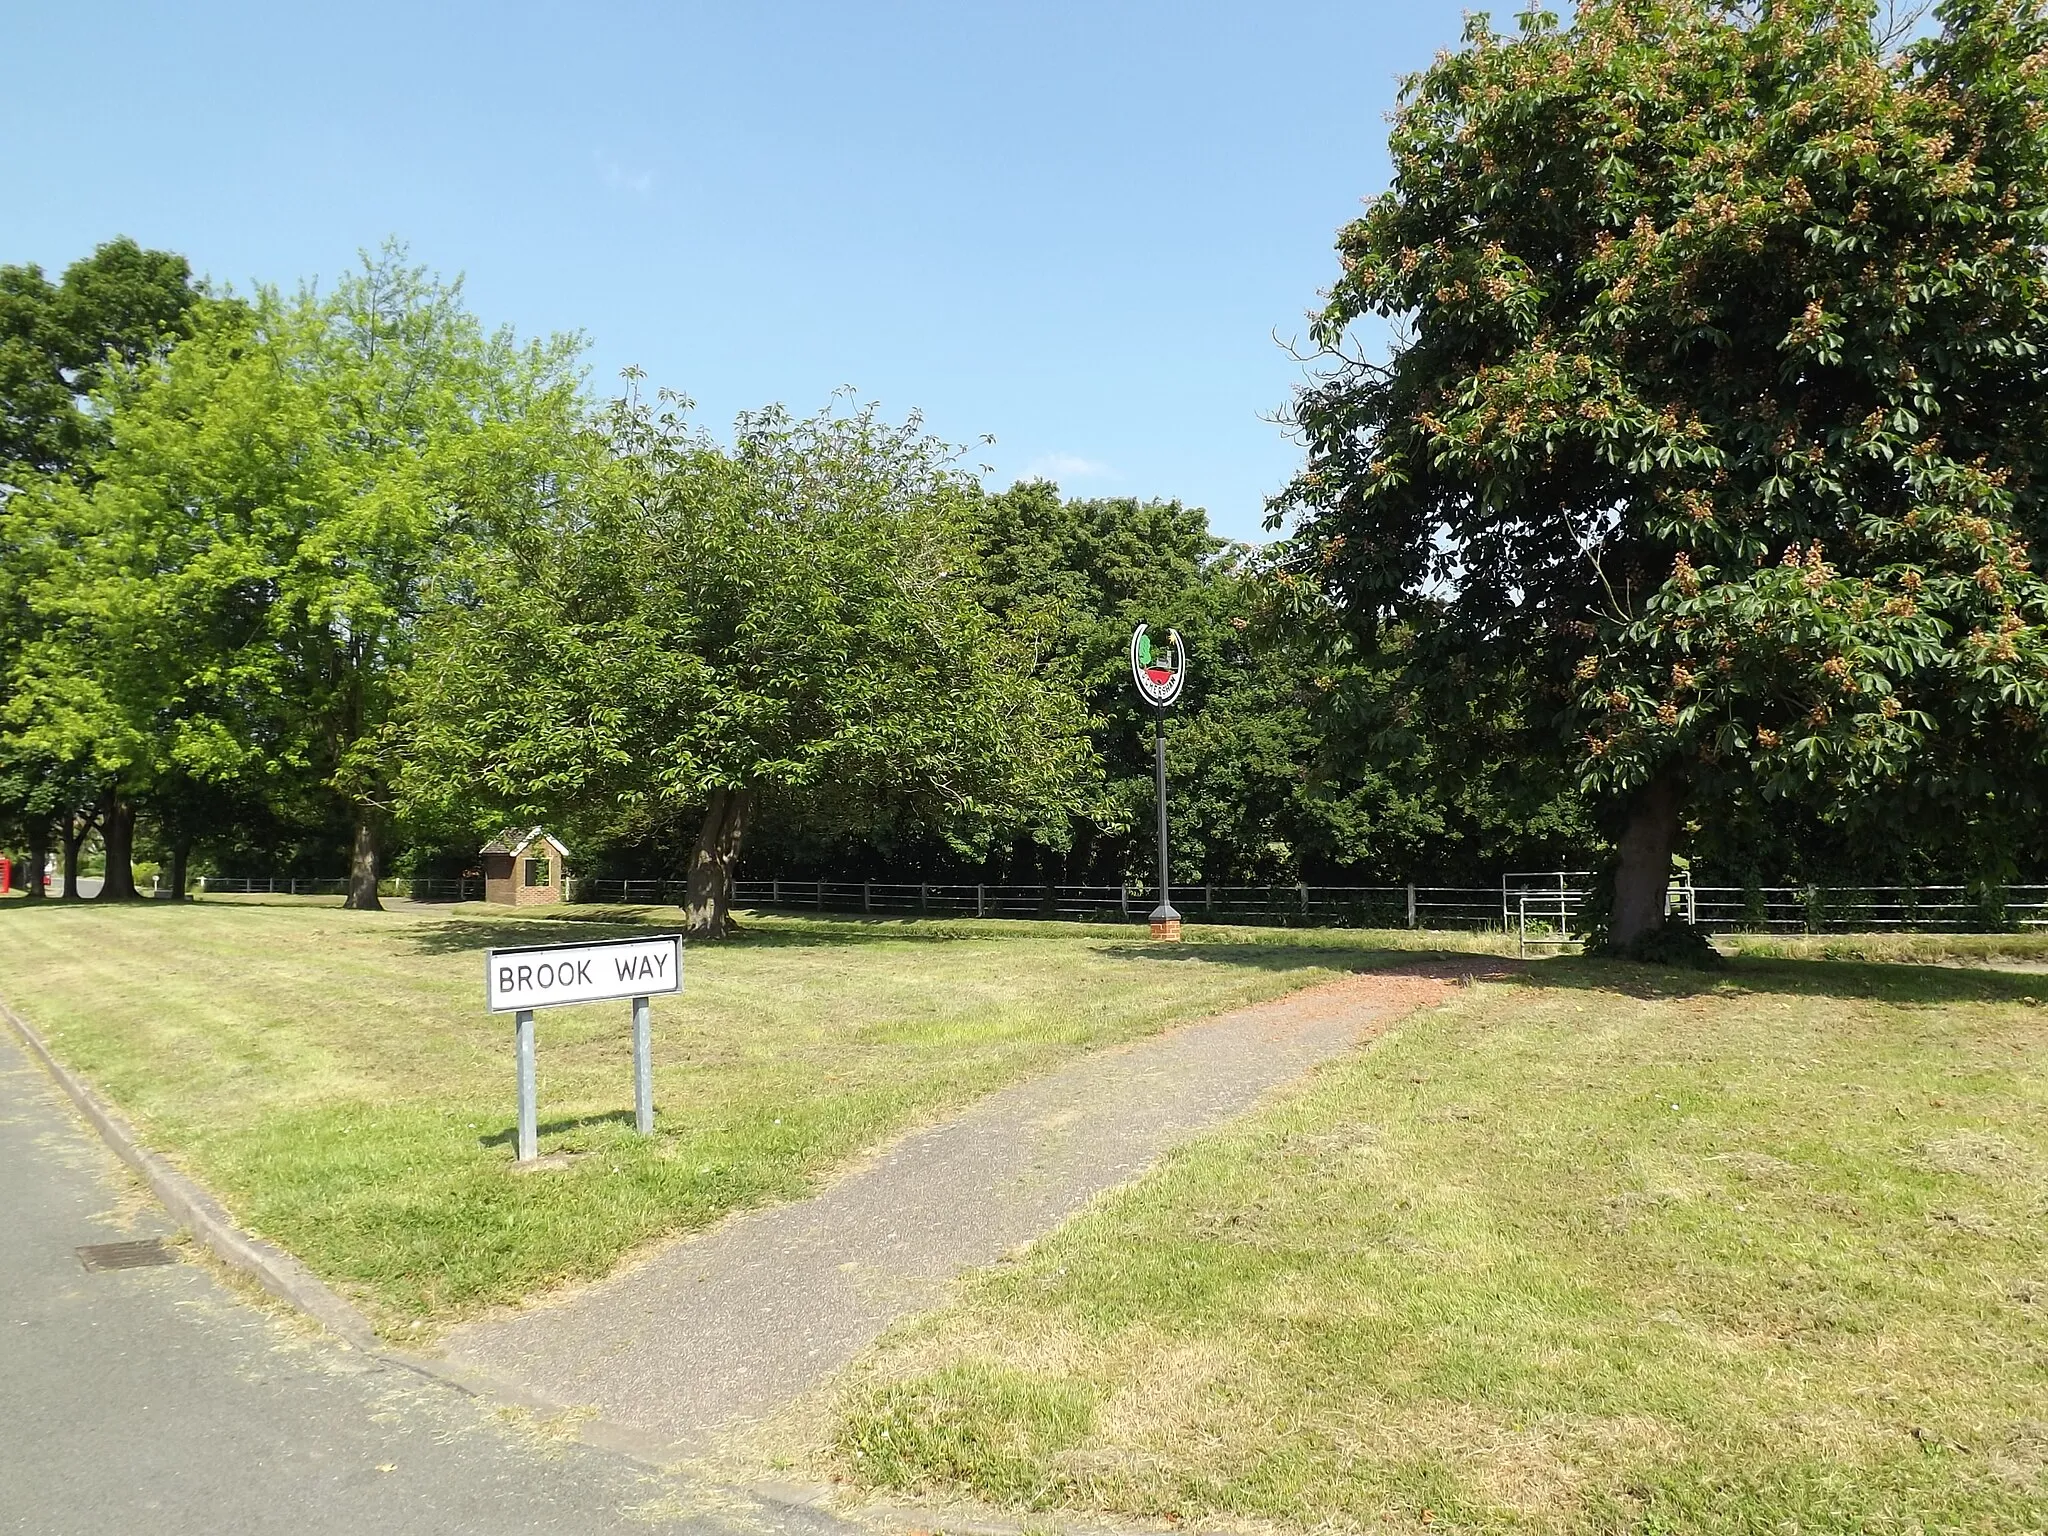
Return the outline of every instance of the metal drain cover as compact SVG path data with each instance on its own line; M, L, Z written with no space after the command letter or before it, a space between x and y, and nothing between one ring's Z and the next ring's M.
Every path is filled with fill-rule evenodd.
M75 1250L87 1271L116 1270L170 1264L177 1261L177 1257L158 1237L82 1246Z

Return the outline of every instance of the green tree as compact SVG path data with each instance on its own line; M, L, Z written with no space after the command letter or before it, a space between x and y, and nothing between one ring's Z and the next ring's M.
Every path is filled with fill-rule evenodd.
M1149 879L1152 873L1153 717L1136 699L1126 649L1136 622L1178 628L1191 648L1190 684L1169 723L1173 852L1179 879L1225 884L1328 879L1348 870L1410 875L1423 868L1459 869L1496 856L1556 857L1576 829L1559 823L1557 804L1483 793L1483 785L1441 772L1426 743L1385 716L1393 685L1340 641L1274 621L1296 581L1282 571L1277 581L1258 552L1211 534L1204 512L1173 502L1131 498L1065 499L1047 482L1025 482L987 498L976 520L989 603L1030 647L1047 679L1078 694L1089 714L1099 770L1064 862L1068 879Z
M135 367L188 329L189 316L205 295L183 256L145 249L124 236L100 245L91 256L73 263L55 284L34 264L0 266L0 477L68 474L93 444L104 421L91 408L90 396L115 372Z
M389 817L393 724L412 653L425 581L440 554L479 513L473 502L503 482L505 461L530 466L575 429L580 410L573 340L529 345L483 329L461 304L459 286L437 282L390 246L326 292L261 293L246 312L229 312L160 359L113 377L96 398L107 425L89 484L49 481L34 495L32 547L41 562L28 596L41 632L20 658L6 715L23 719L25 738L54 752L89 751L110 792L104 815L111 883L124 868L136 805L153 806L174 854L196 834L196 820L242 798L306 820L338 798L353 825L349 904L376 907L378 866Z
M1274 509L1295 518L1293 576L1334 606L1362 646L1391 661L1433 730L1449 733L1477 714L1511 731L1524 758L1568 768L1615 820L1612 940L1627 946L1663 924L1664 889L1687 809L1711 825L1744 805L1796 801L1849 825L1904 815L1994 859L2039 806L2048 669L2043 585L2028 563L2044 517L2044 216L2048 216L2048 28L2031 0L1950 0L1935 34L1886 57L1868 5L1845 0L1588 0L1567 29L1534 12L1511 39L1472 19L1465 47L1407 83L1392 137L1395 183L1338 239L1342 270L1315 329L1337 362L1295 405L1309 461ZM1361 356L1356 326L1372 315L1397 325L1386 362Z
M730 450L687 427L674 400L655 410L628 399L536 495L500 499L500 516L442 571L413 688L405 795L414 812L480 828L497 817L553 819L614 838L696 828L688 869L688 925L702 937L728 932L731 882L750 821L760 812L842 832L901 825L973 850L1017 824L1057 822L1086 751L1071 698L1039 683L1025 657L979 605L966 523L975 501L945 445L866 410L794 419L777 408L742 419Z
M88 473L92 453L105 440L106 416L91 397L119 377L159 356L209 307L184 258L121 238L103 244L52 283L35 265L0 267L0 679L10 679L10 705L0 711L0 824L18 829L38 871L50 848L52 819L62 819L66 896L76 896L78 847L107 813L107 791L90 738L50 729L51 722L21 700L16 671L43 631L30 594L64 556L40 521L45 506L36 489ZM118 861L103 894L119 900L126 866ZM128 825L118 805L111 831L117 845ZM30 882L30 899L41 897L40 883Z
M1142 708L1131 685L1127 649L1136 622L1180 629L1197 659L1181 718L1198 709L1225 677L1224 647L1238 592L1233 580L1245 552L1210 533L1204 512L1170 501L1131 498L1063 499L1056 484L1033 480L985 497L973 518L983 601L1028 653L1045 684L1077 697L1088 715L1096 762L1071 849L1061 858L1065 835L1030 839L1077 874L1133 875L1151 868L1136 833L1151 824L1153 716ZM1183 863L1200 870L1203 850L1190 836L1178 848ZM1177 782L1194 766L1176 756ZM1179 819L1193 832L1182 805Z

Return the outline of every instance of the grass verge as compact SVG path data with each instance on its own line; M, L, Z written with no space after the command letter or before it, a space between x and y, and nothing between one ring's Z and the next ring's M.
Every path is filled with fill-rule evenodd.
M1327 1068L1299 1094L1183 1150L1149 1178L966 1287L954 1306L897 1330L848 1376L813 1453L855 1485L1032 1510L1086 1509L1158 1521L1233 1519L1330 1530L1843 1532L2033 1532L2048 1526L2048 1115L2048 978L1949 969L1741 959L1709 978L1562 959L1411 1018L1371 1051Z
M1370 936L1196 929L1178 951L1149 946L1126 930L1033 924L755 920L746 939L688 950L685 995L654 1001L657 1136L633 1133L627 1004L545 1011L537 1030L542 1153L571 1156L561 1171L514 1174L511 1025L482 1013L483 948L668 928L673 915L572 908L536 918L478 906L361 914L289 899L119 906L0 902L0 995L39 1027L66 1062L92 1079L153 1144L216 1190L242 1224L293 1251L388 1327L438 1323L606 1272L638 1244L705 1225L735 1208L800 1194L829 1169L907 1127L1074 1055L1374 963Z

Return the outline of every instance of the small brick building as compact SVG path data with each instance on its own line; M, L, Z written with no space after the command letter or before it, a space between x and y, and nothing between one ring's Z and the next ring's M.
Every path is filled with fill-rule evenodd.
M554 904L563 901L567 875L568 848L541 826L522 830L507 830L481 848L486 902L520 906Z

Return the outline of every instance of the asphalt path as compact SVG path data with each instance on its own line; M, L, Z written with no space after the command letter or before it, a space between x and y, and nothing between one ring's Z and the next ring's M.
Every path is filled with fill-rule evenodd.
M452 1387L349 1349L247 1301L198 1261L89 1273L76 1251L82 1245L174 1235L172 1222L80 1122L43 1072L0 1029L0 1531L50 1536L144 1530L155 1536L228 1536L232 1533L582 1533L687 1531L712 1536L765 1529L759 1512L712 1514L682 1486L634 1463L509 1420ZM830 1522L795 1509L767 1517L774 1527L815 1529Z
M605 1419L693 1454L714 1450L822 1383L897 1320L941 1303L952 1278L1047 1233L1098 1196L1140 1175L1169 1148L1228 1120L1399 1015L1442 998L1444 981L1420 974L1366 973L1087 1056L1060 1070L990 1095L950 1121L910 1134L810 1198L737 1216L704 1235L672 1243L597 1285L454 1328L443 1343L452 1360L522 1384L548 1401L594 1406Z

